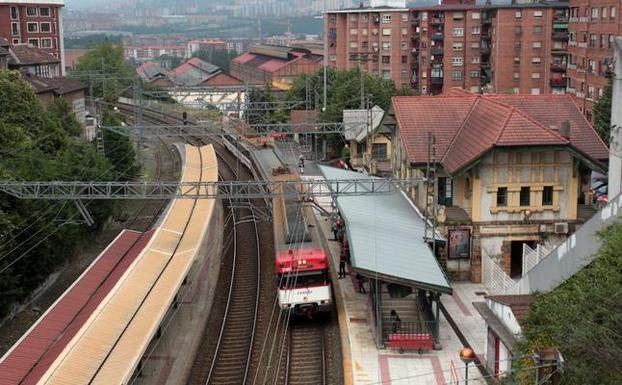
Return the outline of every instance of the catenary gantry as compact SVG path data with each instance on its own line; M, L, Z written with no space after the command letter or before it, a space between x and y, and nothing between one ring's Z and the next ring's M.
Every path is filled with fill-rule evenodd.
M220 198L245 199L270 198L274 196L287 195L289 191L297 191L299 197L308 199L321 196L352 196L388 194L404 189L421 181L421 179L370 178L365 180L359 179L343 179L333 180L321 179L294 181L193 181L171 182L91 182L69 181L0 181L0 191L22 199L161 199L169 198L208 199Z

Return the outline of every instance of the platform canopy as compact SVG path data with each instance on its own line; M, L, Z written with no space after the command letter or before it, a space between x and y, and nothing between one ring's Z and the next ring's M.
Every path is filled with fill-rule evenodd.
M444 293L452 293L451 286L425 238L425 222L413 205L403 193L397 191L390 194L379 196L367 196L337 197L337 205L341 215L345 222L347 236L349 241L352 267L363 275L372 278L376 277L384 281ZM360 173L331 167L320 166L321 171L326 179L370 179L374 178Z

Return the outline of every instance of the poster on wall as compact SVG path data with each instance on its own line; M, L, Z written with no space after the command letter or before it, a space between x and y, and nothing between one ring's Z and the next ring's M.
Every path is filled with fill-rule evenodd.
M453 230L449 230L449 247L448 258L458 259L459 258L470 258L470 229L455 229Z

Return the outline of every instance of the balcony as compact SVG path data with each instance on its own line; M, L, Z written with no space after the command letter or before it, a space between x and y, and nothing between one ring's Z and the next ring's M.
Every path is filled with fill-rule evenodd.
M414 47L411 51L413 57L417 57L419 54L419 49L415 48Z
M568 44L568 46L572 47L577 46L577 41L569 41Z
M550 81L550 83L551 87L558 88L565 88L567 85L567 80L568 78L563 77L561 78L552 78Z
M566 63L551 63L551 71L556 72L565 72L567 68L567 67Z
M574 64L571 63L567 65L567 69L574 70L578 69L577 68L577 66L578 65Z
M433 35L432 33L431 40L434 41L443 41L444 39L443 33L434 33Z
M431 17L430 23L431 25L436 26L444 24L444 18L434 17L432 19Z
M587 42L579 42L578 41L577 46L580 48L587 48Z
M568 50L568 46L565 44L561 46L555 46L551 47L551 52L554 54L566 53Z
M576 92L576 97L579 98L585 98L585 93L583 92Z
M431 55L435 56L442 56L444 55L444 51L442 47L432 47L431 50Z
M441 76L434 76L430 77L430 84L433 85L442 85L443 83L443 77Z
M491 51L489 46L487 45L482 44L480 47L480 52L482 55L486 55L490 54Z
M419 17L416 17L411 20L412 25L414 26L418 26L420 25L420 21Z
M552 39L555 41L567 41L569 37L569 36L568 32L553 32L552 35Z
M553 22L556 23L566 23L569 21L569 17L566 15L554 15L553 18Z

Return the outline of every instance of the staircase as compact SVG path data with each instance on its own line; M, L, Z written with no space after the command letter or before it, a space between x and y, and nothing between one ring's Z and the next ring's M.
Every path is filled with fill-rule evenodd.
M411 294L402 298L390 298L388 292L384 291L382 297L383 340L386 341L388 334L392 333L391 314L391 310L395 310L400 317L402 326L399 331L402 332L414 333L429 332L424 314L419 304L416 294Z

